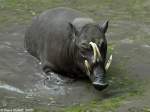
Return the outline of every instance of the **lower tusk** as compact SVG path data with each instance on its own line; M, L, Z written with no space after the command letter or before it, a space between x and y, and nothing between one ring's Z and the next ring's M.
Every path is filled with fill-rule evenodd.
M108 60L106 64L105 68L106 72L109 68L111 64L112 60L112 53Z
M90 75L90 66L87 60L84 61L84 62L86 69L87 74Z
M96 54L96 48L94 43L92 42L88 43L91 45L94 53L94 56L93 63L97 62L96 61L96 57L97 59Z

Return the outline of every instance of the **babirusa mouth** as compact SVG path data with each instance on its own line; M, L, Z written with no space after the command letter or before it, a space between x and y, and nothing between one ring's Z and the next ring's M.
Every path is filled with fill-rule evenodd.
M93 62L94 64L97 60L98 62L101 57L101 55L97 45L95 43L91 42L89 44L91 45L94 53L94 57Z
M108 60L105 66L105 67L106 72L109 68L112 62L112 53Z

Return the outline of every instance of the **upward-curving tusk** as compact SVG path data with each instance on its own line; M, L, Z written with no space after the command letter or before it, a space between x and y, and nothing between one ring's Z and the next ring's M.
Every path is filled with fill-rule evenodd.
M90 75L90 69L91 69L89 64L87 60L84 61L84 62L86 69L87 74Z
M97 45L94 43L97 53L97 59L100 59L101 57L101 55Z
M112 53L108 60L106 64L105 68L106 72L109 68L111 64L112 60Z
M95 43L91 42L89 44L91 45L94 53L94 56L93 63L95 63L97 58L96 54L97 56L96 51Z
M88 43L92 46L94 53L94 57L93 61L95 64L96 60L99 60L101 57L101 55L97 45L94 43L92 42Z

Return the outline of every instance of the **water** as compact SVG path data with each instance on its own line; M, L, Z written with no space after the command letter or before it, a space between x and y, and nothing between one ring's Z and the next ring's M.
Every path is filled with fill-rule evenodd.
M68 83L65 83L70 79L65 77L55 77L60 79L59 83L55 81L48 81L44 85L45 75L41 69L39 62L33 57L28 54L24 49L23 44L23 40L25 29L28 26L15 24L9 27L4 28L0 30L0 106L15 107L21 108L24 107L29 108L33 108L40 105L41 106L46 107L50 106L54 108L59 107L64 107L68 105L73 105L90 101L94 99L102 100L119 95L123 95L133 90L139 88L134 85L134 81L138 83L139 82L144 82L149 81L150 75L149 76L150 70L150 41L149 37L150 33L150 24L147 24L149 15L144 18L146 19L141 20L134 18L129 19L129 15L128 11L116 10L111 9L106 7L103 10L95 12L95 16L103 15L102 19L105 19L105 17L111 17L114 19L110 20L110 24L109 29L107 34L109 45L113 46L113 62L110 69L107 74L110 80L110 86L103 92L96 91L88 80L79 80ZM149 12L141 11L139 17L143 18L142 17ZM138 17L138 14L135 14L135 17ZM117 15L115 19L112 17ZM149 83L146 84L149 85Z
M46 106L52 105L56 105L63 106L73 104L77 104L81 102L89 101L91 99L95 98L95 94L99 94L90 84L87 80L77 81L68 83L69 78L65 77L56 77L55 73L50 80L58 78L59 82L56 82L56 80L51 81L47 81L45 85L44 80L46 79L46 75L42 72L41 67L38 61L33 57L27 53L23 47L23 39L24 33L26 26L15 25L0 33L0 66L0 93L1 105L3 105L2 101L3 102L6 102L6 105L10 106L9 101L10 99L12 103L13 102L17 101L17 103L11 104L15 107L20 105L20 103L24 104L24 106L29 106L27 105L32 104L32 106L42 105Z

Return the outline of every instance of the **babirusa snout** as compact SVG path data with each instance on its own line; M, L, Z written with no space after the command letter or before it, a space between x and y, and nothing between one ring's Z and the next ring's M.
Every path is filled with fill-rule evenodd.
M111 64L112 60L112 55L111 55L108 60L105 66L105 67L106 72L109 68Z
M101 55L97 45L95 43L91 42L89 44L91 45L94 53L93 63L95 63L97 60L98 62L101 57Z

